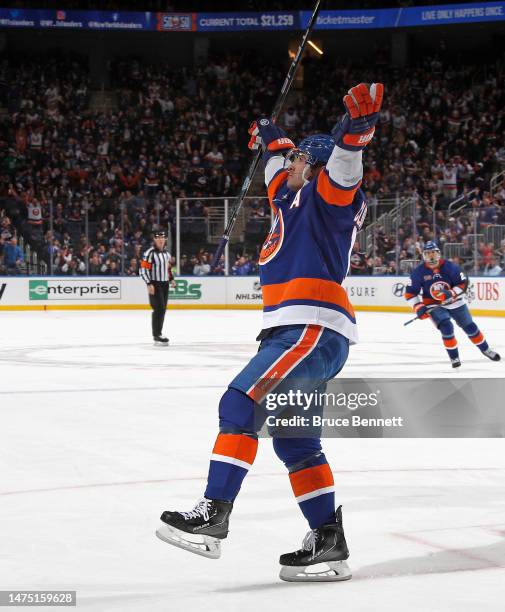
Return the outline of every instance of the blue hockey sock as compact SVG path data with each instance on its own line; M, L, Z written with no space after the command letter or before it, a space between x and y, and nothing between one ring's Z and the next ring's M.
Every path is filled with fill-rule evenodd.
M447 353L448 353L450 359L451 359L459 358L459 352L457 348L453 349L447 349Z
M459 352L457 346L457 340L454 334L454 327L451 321L447 320L442 322L439 327L439 329L442 335L443 342L448 354L450 359L454 359L459 357Z
M239 492L242 483L255 458L258 445L257 436L254 432L254 402L247 395L230 387L222 396L219 407L220 430L213 449L209 469L207 487L205 493L205 498L233 501Z
M482 333L474 322L470 323L472 324L467 325L464 329L472 343L476 345L482 352L488 350L489 346Z

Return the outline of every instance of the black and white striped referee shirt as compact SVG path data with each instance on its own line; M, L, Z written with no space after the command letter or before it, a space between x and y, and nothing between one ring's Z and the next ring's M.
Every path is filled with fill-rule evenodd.
M170 266L171 256L169 252L165 250L160 251L154 247L151 247L146 250L141 261L140 268L140 277L148 284L152 282L167 282L173 279Z

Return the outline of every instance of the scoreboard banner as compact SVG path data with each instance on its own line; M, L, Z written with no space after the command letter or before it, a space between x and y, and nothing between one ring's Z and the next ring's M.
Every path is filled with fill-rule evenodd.
M231 31L254 30L293 30L300 29L300 17L299 12L273 12L265 13L246 12L242 13L197 13L197 31Z
M61 9L50 10L46 9L39 9L0 8L0 27L9 28L75 29L88 30L108 30L143 31L156 30L156 13L97 11L80 11Z
M212 32L302 30L306 29L311 13L310 11L234 12L210 13L139 12L107 11L84 11L60 9L40 9L0 8L0 28L29 28L161 32ZM317 19L316 30L397 28L500 21L505 21L505 2L479 2L465 4L439 5L388 9L352 10L331 10L321 11Z
M138 277L0 277L0 310L106 309L149 309L148 299L145 283ZM251 276L207 277L188 276L177 277L169 295L169 308L184 309L260 309L262 302L261 285L258 277ZM404 298L408 277L386 276L350 276L344 282L344 286L356 311L372 311L413 313ZM505 277L470 277L467 298L470 310L476 315L505 316Z
M423 6L394 9L356 10L331 10L321 11L316 22L316 29L371 29L434 26L469 23L500 21L505 20L505 2L484 2L463 4ZM304 29L307 25L311 15L310 11L301 11L300 29Z

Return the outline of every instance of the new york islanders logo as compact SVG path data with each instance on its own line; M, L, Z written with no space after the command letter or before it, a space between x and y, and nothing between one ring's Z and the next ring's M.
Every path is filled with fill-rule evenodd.
M262 247L258 264L263 265L272 260L279 251L282 245L284 236L284 223L281 209L278 209L275 216L270 230Z
M442 280L438 280L433 283L430 287L430 294L433 299L440 301L444 300L444 296L440 291L446 290L450 290L451 288L448 282Z

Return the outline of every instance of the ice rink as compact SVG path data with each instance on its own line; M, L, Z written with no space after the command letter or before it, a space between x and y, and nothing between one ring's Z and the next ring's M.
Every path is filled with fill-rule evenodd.
M217 404L226 384L258 349L254 338L261 325L260 311L169 311L164 327L172 346L159 349L151 345L148 311L0 312L0 334L3 346L0 356L0 589L76 589L79 608L90 610L181 611L335 610L342 611L448 611L503 610L505 575L505 452L503 439L328 439L324 449L335 474L337 503L342 503L353 580L334 584L289 584L278 580L278 555L298 548L308 528L293 499L285 469L273 453L270 440L261 440L258 457L235 505L221 560L205 559L162 543L154 535L162 509L189 510L203 493L209 455L217 430ZM457 330L463 366L457 373L451 369L437 333L427 320L403 327L407 314L358 313L361 343L351 349L343 377L505 377L505 361L495 364L484 358ZM505 319L476 318L492 347L505 354Z

